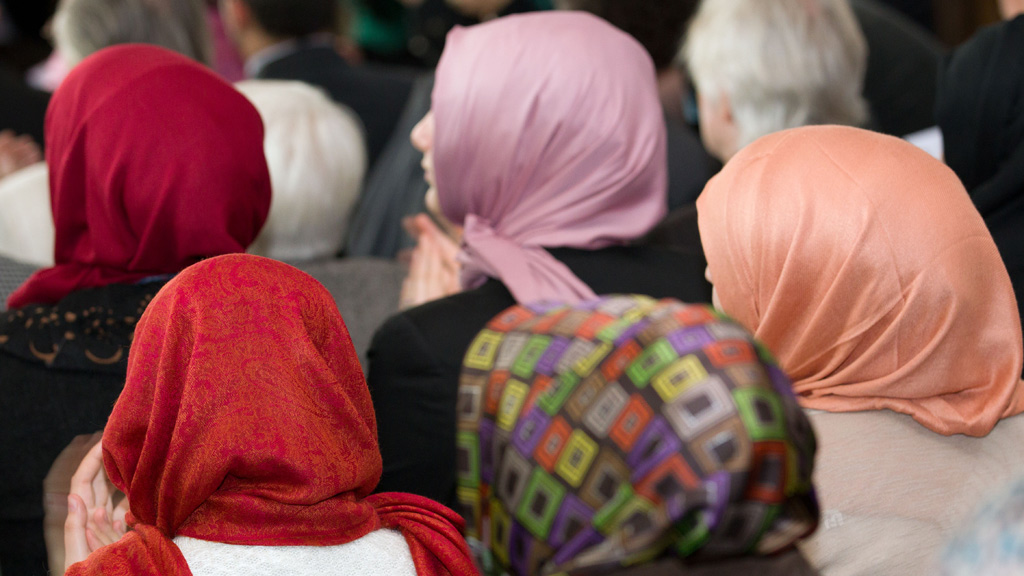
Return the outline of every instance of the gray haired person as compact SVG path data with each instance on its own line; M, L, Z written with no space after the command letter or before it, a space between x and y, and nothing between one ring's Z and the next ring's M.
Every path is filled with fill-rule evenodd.
M814 124L862 125L868 118L868 106L862 95L867 57L866 41L847 0L703 0L689 28L683 53L697 91L702 138L707 149L724 162L745 146L762 136L785 129Z
M205 64L212 63L212 47L206 20L206 8L203 0L61 0L53 21L53 34L56 45L69 65L73 66L92 53L112 45L127 43L144 43L162 46Z

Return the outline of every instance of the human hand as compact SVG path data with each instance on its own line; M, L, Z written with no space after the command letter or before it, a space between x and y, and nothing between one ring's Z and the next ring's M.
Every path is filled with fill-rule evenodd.
M96 549L113 543L120 539L127 531L125 517L128 507L127 497L123 499L115 506L116 495L120 493L112 485L105 472L102 456L102 441L99 441L85 456L71 480L71 492L68 498L68 515L65 525L65 569L77 562L84 560Z
M70 493L71 480L86 454L102 438L102 432L76 436L61 452L54 462L43 482L44 494L44 536L46 544L50 574L54 576L62 576L65 566L64 533L65 525L68 515L68 497Z
M10 130L0 131L0 178L3 178L19 170L42 160L42 153L39 146L34 142L30 136L25 135L17 136Z
M400 309L409 308L459 292L461 288L459 278L461 266L457 259L459 247L453 239L439 229L427 215L419 214L404 221L405 228L418 242L412 253L409 272L403 284L399 303Z

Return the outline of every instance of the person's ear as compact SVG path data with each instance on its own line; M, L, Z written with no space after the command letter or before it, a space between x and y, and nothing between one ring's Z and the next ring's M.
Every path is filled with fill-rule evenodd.
M721 122L730 127L735 129L736 124L733 112L731 101L728 94L723 91L719 95L719 99L715 108Z
M245 29L249 27L252 21L252 15L251 10L244 0L219 0L219 8L221 15L226 27L237 32Z

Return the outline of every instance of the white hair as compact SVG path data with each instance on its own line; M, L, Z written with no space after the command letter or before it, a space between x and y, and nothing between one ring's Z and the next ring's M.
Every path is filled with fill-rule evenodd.
M262 116L265 128L264 148L272 183L272 199L269 217L260 235L249 249L250 253L293 262L333 256L342 248L351 214L360 194L367 158L362 127L354 113L333 102L323 91L301 82L265 80L245 80L235 85L252 102Z
M61 0L53 19L54 43L68 64L72 67L94 52L113 45L128 43L143 43L161 46L208 65L212 63L212 47L206 17L206 7L203 0Z
M712 100L725 94L728 99L738 134L740 148L767 134L788 128L816 124L862 125L868 118L867 105L862 95L867 56L866 41L847 0L703 0L688 30L683 54L696 88Z

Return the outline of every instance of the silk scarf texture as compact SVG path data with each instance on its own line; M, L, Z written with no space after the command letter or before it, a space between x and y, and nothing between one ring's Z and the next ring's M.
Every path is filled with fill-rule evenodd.
M48 109L45 126L52 212L56 231L54 266L36 273L7 300L11 309L33 304L54 304L75 290L121 283L129 284L148 277L176 273L201 259L223 254L244 252L261 228L269 212L271 185L262 145L264 127L256 110L240 93L205 67L167 49L145 45L121 45L98 51L75 68L55 92Z
M109 478L129 497L131 530L118 542L98 550L69 569L68 575L111 574L190 575L189 568L172 538L178 535L230 544L277 546L346 544L382 527L400 531L408 542L419 575L470 575L476 573L461 533L462 519L445 507L419 496L391 493L370 496L382 472L371 399L350 338L332 296L311 277L283 263L250 255L230 255L210 259L186 269L162 289L141 318L130 354L127 381L103 434L103 459Z
M559 573L592 574L668 556L715 558L780 552L817 527L818 507L811 484L815 437L791 390L791 382L745 329L709 308L639 296L610 296L572 306L533 304L515 306L496 316L480 333L465 355L458 399L458 497L468 521L467 536L485 574L546 575Z
M489 276L501 280L519 303L551 298L567 302L595 297L591 289L543 248L548 247L595 249L628 242L648 232L665 215L667 187L666 135L653 64L647 52L631 37L595 16L580 12L543 12L506 17L450 32L437 70L431 105L436 122L433 154L440 209L451 222L464 226L462 283L467 289L481 285Z
M912 416L918 423L940 434L986 435L1000 419L1024 411L1024 391L1019 382L1024 354L1015 297L1007 271L981 217L953 170L902 140L854 128L828 126L799 128L770 135L743 149L707 187L697 202L699 227L708 265L723 310L749 329L777 355L803 406L833 412L888 409Z

